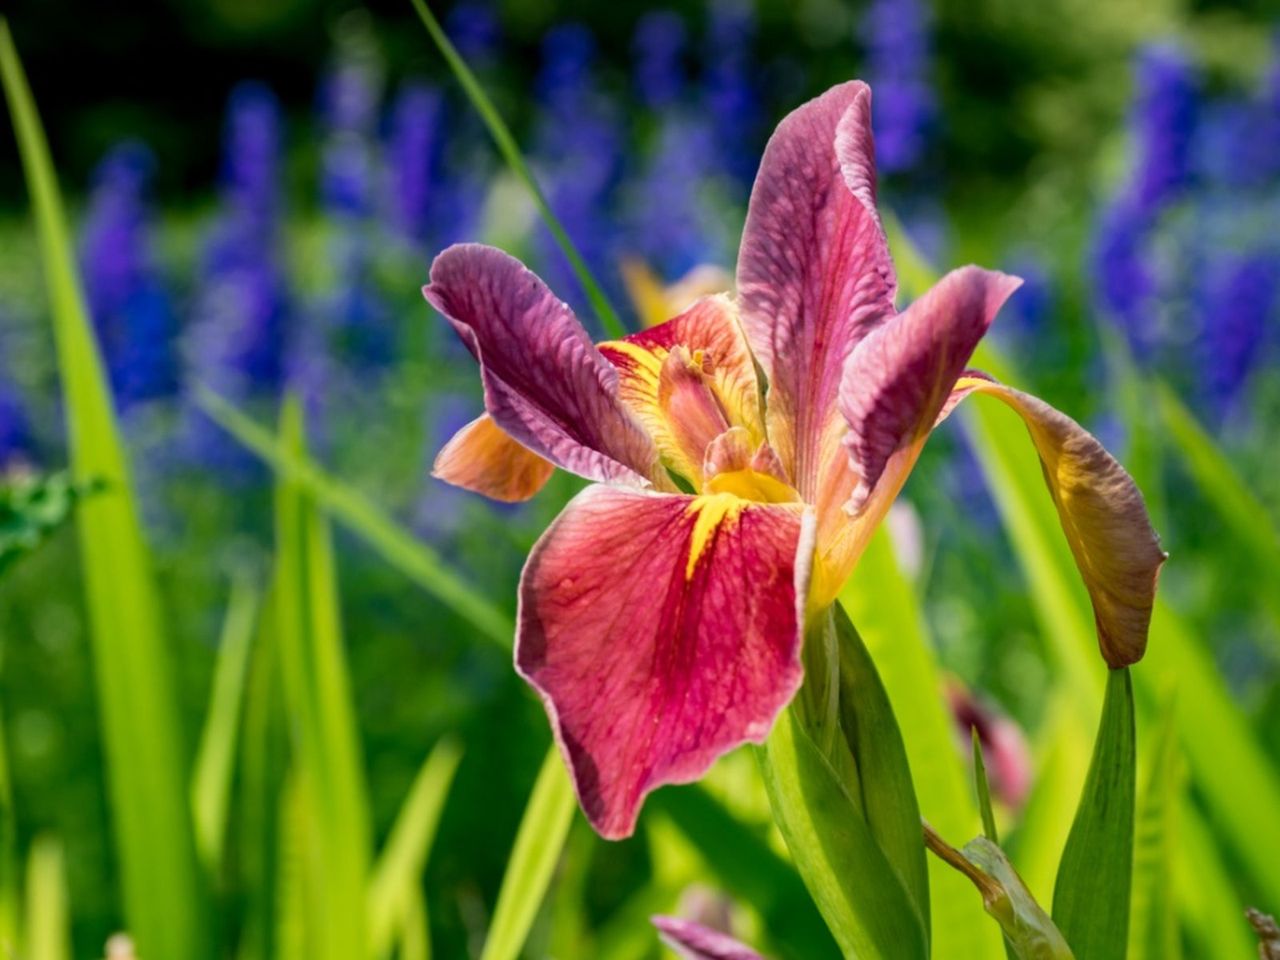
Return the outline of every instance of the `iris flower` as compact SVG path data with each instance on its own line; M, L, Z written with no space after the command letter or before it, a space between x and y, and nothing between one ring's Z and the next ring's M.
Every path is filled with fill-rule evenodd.
M479 363L486 412L449 441L435 462L437 477L503 501L530 498L557 466L594 482L569 503L531 550L520 582L515 665L542 697L586 817L603 837L631 834L645 795L660 785L697 780L718 757L745 742L761 743L804 679L801 652L807 625L821 621L902 486L931 430L964 396L977 391L1000 397L1026 420L1068 537L1095 603L1104 656L1115 667L1141 657L1161 554L1138 493L1125 471L1076 423L1043 402L965 369L973 350L1018 280L972 266L956 269L901 313L895 308L896 278L876 208L870 89L849 81L797 109L781 122L766 148L752 194L737 265L737 296L709 295L663 325L596 346L572 313L535 275L502 251L475 244L454 245L436 257L424 295L447 319Z

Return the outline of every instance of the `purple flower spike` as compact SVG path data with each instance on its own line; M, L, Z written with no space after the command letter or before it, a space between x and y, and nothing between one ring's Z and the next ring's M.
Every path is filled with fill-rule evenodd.
M1139 160L1133 194L1140 209L1145 212L1154 212L1175 198L1191 181L1191 153L1197 118L1199 93L1195 67L1177 46L1165 44L1147 46L1140 54L1137 67L1137 100L1133 122L1138 142Z

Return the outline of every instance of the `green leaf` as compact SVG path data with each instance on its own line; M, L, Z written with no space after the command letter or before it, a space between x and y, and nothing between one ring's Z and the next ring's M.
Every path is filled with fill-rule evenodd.
M20 557L34 550L68 520L76 503L85 496L100 492L102 485L97 483L86 485L76 484L66 472L60 472L46 476L20 473L0 478L0 576Z
M864 644L845 611L836 604L833 611L839 654L840 676L839 707L841 727L857 767L862 809L874 840L892 866L916 910L928 951L930 911L926 856L920 826L920 815L902 736L882 682Z
M19 918L20 869L17 848L17 828L8 755L8 742L3 709L0 709L0 944L12 944L17 942L20 923Z
M237 739L241 721L241 708L257 614L257 592L245 574L234 579L218 648L208 715L197 756L192 783L192 802L198 846L204 864L211 874L216 874L221 866Z
M202 410L240 443L303 490L337 520L362 539L405 575L470 622L480 635L510 650L514 629L511 619L494 607L489 600L457 576L435 552L406 532L363 496L340 481L331 477L299 451L287 449L270 433L216 394L204 388L196 388L196 400Z
M512 134L483 88L451 43L424 0L411 0L421 20L469 99L483 120L501 154L513 173L529 191L545 224L568 261L608 336L616 339L625 336L626 330L600 284L596 280L559 220L555 215L532 174Z
M33 843L29 854L27 879L26 949L22 955L29 960L71 960L71 954L64 860L61 842L49 837L39 837Z
M966 781L961 753L955 748L951 717L942 692L942 683L920 602L898 564L888 526L882 524L873 536L854 573L841 593L840 602L856 625L882 679L901 731L922 815L945 836L972 836L979 830L979 816ZM966 880L935 858L928 858L933 955L993 960L1001 955L1001 937L975 903Z
M1101 722L1084 791L1061 859L1053 900L1053 920L1082 960L1122 960L1126 957L1133 864L1136 758L1136 735L1132 684L1128 668L1109 671Z
M425 896L420 888L415 887L410 896L401 923L399 942L398 960L431 960L432 954L429 920Z
M890 865L858 808L825 755L804 730L792 707L777 720L765 747L757 749L765 784L777 823L801 875L845 957L863 960L909 960L928 957L926 935L920 915L894 868Z
M999 838L992 807L989 785L979 735L976 727L970 727L971 743L974 773L976 793L983 826L983 835L993 843L999 844Z
M277 561L273 605L285 698L292 725L299 793L308 852L305 865L308 902L307 941L311 957L344 960L364 956L368 950L364 909L371 837L363 766L342 646L332 550L327 525L315 505L296 483L282 478L276 492ZM286 449L303 454L303 427L300 405L291 398L282 414L281 437Z
M376 864L368 890L369 929L372 956L385 957L390 951L396 931L405 927L420 895L422 873L435 837L440 817L462 754L461 746L447 737L439 742L424 762L401 808L385 846Z
M574 791L557 749L553 744L544 761L521 823L503 881L482 955L480 960L517 960L544 897L565 842L576 806Z
M1164 712L1155 748L1151 753L1139 801L1135 833L1131 915L1127 957L1131 960L1179 960L1182 951L1174 891L1174 874L1177 813L1183 790L1183 784L1174 703L1170 701Z
M105 481L108 492L84 501L77 513L98 704L102 720L114 837L119 857L127 923L143 957L194 960L211 954L214 941L206 924L206 892L197 857L180 720L149 551L143 537L126 455L119 435L101 359L83 299L54 169L36 109L6 22L0 19L0 70L31 195L50 302L53 331L67 417L72 474L77 484Z

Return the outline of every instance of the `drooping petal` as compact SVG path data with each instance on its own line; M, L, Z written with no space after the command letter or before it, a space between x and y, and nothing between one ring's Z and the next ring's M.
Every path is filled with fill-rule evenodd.
M972 266L952 271L913 304L866 336L851 353L843 372L839 405L846 427L841 449L850 468L846 473L832 476L814 501L819 520L820 570L816 603L831 599L839 591L869 538L897 496L955 382L1003 302L1021 282L1016 278Z
M788 703L803 678L799 657L812 549L812 520L800 504L772 505L747 502L726 494L694 497L592 485L573 499L532 550L521 579L516 668L542 695L587 817L602 837L619 838L631 834L644 796L659 785L697 780L719 756L745 741L763 742L778 712Z
M762 956L726 934L695 922L674 917L658 915L651 918L663 941L685 960L763 960Z
M620 378L620 396L654 438L664 460L675 470L695 484L700 483L703 452L691 453L673 432L668 409L664 407L660 388L663 366L672 350L679 346L710 368L708 379L730 423L745 427L755 445L764 439L757 378L751 354L740 327L733 301L726 296L718 295L702 298L685 312L663 324L625 338L600 344L600 352L617 368Z
M979 392L997 397L1022 417L1038 454L1065 535L1092 602L1101 651L1110 668L1120 668L1141 660L1145 650L1159 572L1166 557L1150 521L1141 492L1124 468L1106 451L1102 444L1075 421L1038 398L996 382L971 371L957 383L952 407L970 393Z
M486 409L498 426L525 447L564 469L590 479L644 486L655 478L657 455L653 442L619 399L617 372L601 355L567 305L555 298L542 281L513 257L497 249L477 244L458 244L447 249L435 259L424 295L449 321L480 365Z
M792 112L778 127L767 145L752 194L737 266L737 279L743 328L769 382L767 410L769 438L798 489L809 503L829 484L828 473L848 471L836 445L844 430L836 410L842 367L854 344L894 312L895 275L875 205L875 168L870 116L871 94L865 83L851 82L836 87Z
M459 430L437 455L432 473L437 478L499 501L516 502L528 500L543 487L554 470L553 464L524 447L499 428L489 414L484 414Z

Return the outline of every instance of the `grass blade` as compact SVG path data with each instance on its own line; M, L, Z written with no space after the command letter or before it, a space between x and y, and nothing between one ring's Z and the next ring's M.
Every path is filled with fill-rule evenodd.
M197 402L204 412L239 442L279 473L287 476L336 519L376 550L392 565L471 623L482 636L510 649L514 632L513 622L481 594L460 579L434 551L406 532L359 493L330 477L302 453L285 448L273 435L215 393L204 388L197 388Z
M1054 893L1052 918L1076 953L1086 960L1122 960L1126 957L1133 865L1136 762L1136 733L1132 683L1128 668L1109 672L1101 722L1085 787L1061 861Z
M1158 738L1145 775L1136 822L1131 917L1128 953L1129 960L1180 960L1181 944L1174 891L1174 853L1176 842L1176 819L1183 788L1174 709L1171 702L1164 711Z
M547 201L531 172L512 134L479 82L451 43L424 0L410 0L421 20L469 99L481 117L500 152L513 173L529 191L545 224L568 261L608 336L615 339L623 337L627 333L616 311Z
M989 785L977 727L971 727L971 742L976 793L983 826L983 836L993 843L1000 843L992 806Z
M561 852L564 847L576 804L573 788L558 751L553 744L543 763L520 826L499 894L481 960L515 960L520 954L549 885Z
M247 577L242 575L234 578L218 649L208 715L197 756L192 784L192 804L199 852L208 872L216 874L221 864L242 702L257 614L257 594Z
M966 781L961 755L955 748L951 718L941 693L942 685L922 609L912 586L898 565L889 531L884 524L875 533L840 598L863 639L881 677L901 730L922 815L944 836L967 837L978 833L979 817ZM933 954L990 960L1001 957L1001 935L975 902L966 879L935 858L928 860Z
M0 710L0 952L15 952L19 929L20 898L19 863L17 848L17 830L11 778L9 770L7 728L2 708Z
M26 946L25 956L30 960L71 960L71 954L64 860L61 843L51 837L39 837L33 844L29 855L27 881Z
M277 562L274 605L284 692L294 730L295 755L309 851L306 882L312 907L306 930L313 957L351 960L367 953L364 904L369 864L370 832L363 765L342 648L332 550L326 523L313 503L294 482L282 478L277 487ZM303 452L303 425L299 403L290 399L282 415L282 444L300 456Z
M54 169L36 110L6 22L0 19L0 70L31 195L50 302L54 338L65 401L73 475L80 485L100 479L108 485L104 493L84 500L77 513L98 698L104 733L115 840L119 852L127 920L142 956L194 959L210 954L212 943L206 924L204 881L198 864L178 710L163 633L157 589L100 356L81 291Z
M402 930L411 922L416 900L421 900L421 876L433 842L444 805L462 754L461 747L452 739L443 739L432 751L421 768L401 808L386 844L374 868L368 891L369 930L372 956L379 958L389 954L397 929Z

